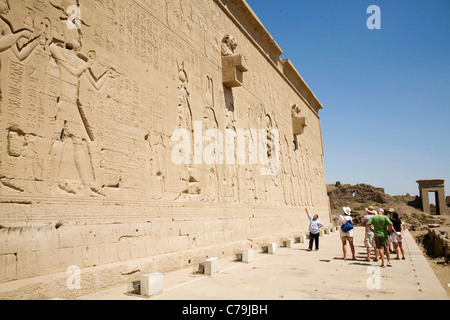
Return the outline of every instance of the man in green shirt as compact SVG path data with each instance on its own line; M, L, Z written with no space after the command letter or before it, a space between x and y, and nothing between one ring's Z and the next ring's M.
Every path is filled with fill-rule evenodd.
M393 229L393 224L387 216L383 214L385 210L378 210L379 214L371 218L367 224L368 225L373 225L374 229L374 237L375 241L376 249L379 249L382 262L381 267L385 267L384 251L386 252L387 260L388 261L387 266L392 267L390 260L389 249L389 243L388 238L389 236L388 231Z

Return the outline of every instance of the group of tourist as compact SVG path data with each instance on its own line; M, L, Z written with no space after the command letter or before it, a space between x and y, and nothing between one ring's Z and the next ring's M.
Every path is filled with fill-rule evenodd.
M366 261L371 261L372 248L375 248L373 261L377 261L381 258L381 267L392 267L390 259L390 253L396 253L396 260L400 260L400 252L402 256L401 260L405 260L405 254L403 246L403 226L398 214L392 207L386 212L381 208L377 210L370 206L366 210L366 215L362 221L362 226L365 227L365 236L364 243L367 250L367 254ZM356 260L354 242L353 221L351 217L352 210L348 207L343 207L343 214L338 217L338 225L340 229L340 235L342 243L343 256L343 260L347 261L347 241L352 255L352 260ZM312 251L315 242L315 249L319 251L319 243L320 229L325 225L318 219L318 215L311 216L305 208L310 224L309 230L310 234L310 241L308 251ZM393 246L393 251L390 247Z
M381 208L375 211L373 207L369 207L365 209L367 213L363 220L361 225L365 227L365 245L367 249L367 256L366 261L370 261L370 259L372 248L375 248L375 254L374 261L378 261L378 257L380 257L382 262L382 267L385 267L385 254L387 259L387 263L386 266L391 267L390 256L391 252L396 254L396 260L400 260L400 252L402 256L402 260L405 260L405 254L403 246L403 226L398 214L392 207L386 212ZM393 251L391 248L393 245Z

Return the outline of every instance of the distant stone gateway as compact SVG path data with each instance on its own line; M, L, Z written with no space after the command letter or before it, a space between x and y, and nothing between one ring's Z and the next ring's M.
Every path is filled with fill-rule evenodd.
M429 194L431 193L435 195L436 205L436 212L433 213L438 214L436 215L446 214L447 210L446 206L445 187L445 180L434 179L432 180L418 180L417 182L419 185L420 198L422 205L422 210L426 213L431 214L432 212L430 203Z
M319 112L323 107L289 60L280 58L282 51L244 0L120 0L46 0L14 1L0 0L0 162L0 299L23 299L72 298L139 279L141 274L157 274L192 265L209 257L224 257L304 235L308 227L304 214L305 207L318 214L326 225L331 225L323 162L324 153ZM197 155L199 149L211 159L219 159L217 134L208 135L202 149L195 142L197 132L221 133L225 137L239 137L239 129L246 133L242 146L254 146L259 161L251 161L249 149L226 153L223 161L173 162L171 155L178 142L170 138L178 129L190 136L187 154Z

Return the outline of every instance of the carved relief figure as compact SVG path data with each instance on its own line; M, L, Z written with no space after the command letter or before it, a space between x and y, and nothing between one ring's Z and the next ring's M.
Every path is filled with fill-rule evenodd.
M215 98L214 85L214 81L211 77L207 76L207 81L205 97L207 102L207 106L208 106L214 109L215 107Z
M40 34L36 35L32 38L32 33L30 30L24 29L14 32L12 27L10 23L2 16L0 16L0 52L3 52L10 49L19 60L22 61L26 59L36 47L39 43L38 39L40 36ZM8 13L10 9L9 2L8 0L0 0L0 15L3 15ZM31 38L31 40L19 50L17 44L22 38L29 39Z
M282 154L282 177L284 192L284 200L286 205L294 205L293 195L292 174L291 162L291 158L289 150L289 144L288 140L286 136L284 136L284 142L282 145L283 149Z
M171 28L175 27L183 32L187 36L192 37L193 33L194 23L194 11L192 5L189 1L177 0L166 0L167 9L168 17L168 24Z
M91 68L97 59L95 51L90 51L87 57L83 56L81 52L82 46L82 35L81 30L69 30L63 26L64 41L53 39L49 45L49 51L58 68L60 78L53 141L51 152L52 168L50 173L54 191L60 191L54 188L56 183L60 190L74 194L78 194L74 187L68 183L63 184L60 180L60 172L62 159L68 148L73 152L73 159L84 189L84 194L92 196L103 195L102 188L98 183L97 165L99 154L98 146L95 141L84 112L82 104L79 98L80 92L80 79L84 74L96 90L100 90L108 78L116 77L116 74L112 68L108 70L99 77L95 76ZM63 13L62 22L69 17L63 9L53 5L57 9Z
M40 33L33 35L31 31L27 29L22 29L15 32L12 25L3 16L10 12L9 0L0 0L0 54L10 49L17 59L21 62L28 58L33 51L39 44ZM3 176L0 180L1 184L6 186L14 190L22 192L25 191L23 186L19 186L13 181L14 179L10 176ZM28 39L29 41L19 49L18 44L23 39ZM0 85L0 103L2 100L2 93L1 82ZM21 153L18 155L12 155L15 157L26 155L27 154ZM33 163L31 168L36 168L36 163ZM9 139L12 132L8 132L8 141ZM4 172L1 175L10 174ZM25 142L23 146L28 145ZM0 65L0 71L1 69L1 63ZM10 151L9 154L11 156Z
M40 34L35 35L31 38L33 34L30 30L26 29L22 29L14 32L12 25L2 16L10 12L9 0L0 0L0 53L2 53L9 49L12 51L19 61L24 61L32 52L39 44L38 38L40 38ZM18 44L21 39L31 39L31 40L20 49L18 48ZM0 102L1 100L1 86L0 88ZM1 69L1 63L0 65L0 71Z
M240 198L240 184L242 181L237 178L239 176L238 171L239 165L225 165L223 168L223 183L222 181L223 189L223 195L226 202L238 203ZM234 131L236 134L236 123L234 111L233 109L228 108L228 104L226 102L227 106L225 113L225 126L226 130ZM234 156L234 163L238 163L237 154L235 151Z
M203 196L203 201L215 202L219 200L219 167L215 161L214 163L216 164L208 166L208 170L204 172L203 176L201 189ZM218 129L218 123L216 115L214 111L211 107L206 107L204 112L203 127L203 131L204 133L211 129ZM218 137L214 137L215 141L210 142L213 144L216 144L212 151L209 155L212 159L216 159L217 153L221 150L217 150L217 142Z
M166 147L165 147L163 135L152 130L152 132L145 137L149 147L149 154L148 168L147 168L149 175L149 191L151 199L161 199L164 197L166 172L164 154L165 156Z
M193 130L194 132L193 123L193 117L189 99L190 95L188 86L189 82L189 78L185 70L184 62L182 62L180 66L177 61L178 67L178 108L178 127L185 129L191 134L191 141L194 141ZM180 197L176 200L186 200L188 194L197 194L200 192L197 186L198 179L194 176L198 176L197 175L194 169L184 164L179 167L179 181L181 184L181 192Z
M189 98L188 84L189 80L187 74L184 68L184 63L182 63L181 66L178 66L179 71L178 74L178 80L179 84L178 89L179 94L178 115L178 127L187 129L189 132L193 132L192 114L191 105L190 107Z

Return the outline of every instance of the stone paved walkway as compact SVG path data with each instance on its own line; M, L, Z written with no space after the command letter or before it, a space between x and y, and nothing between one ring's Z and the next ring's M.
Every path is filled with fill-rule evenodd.
M343 261L339 232L332 233L321 238L321 247L320 251L306 252L307 244L295 244L294 249L278 248L275 255L258 253L251 264L235 263L232 258L220 259L220 272L212 277L194 274L192 268L175 271L164 275L164 292L157 296L146 299L127 293L129 286L122 286L80 298L80 300L302 300L306 299L347 300L387 300L391 299L402 300L448 300L448 297L410 233L405 231L406 261L392 260L393 268L379 268L380 262L365 262L366 250L363 246L364 229L357 227L355 233L356 261Z

